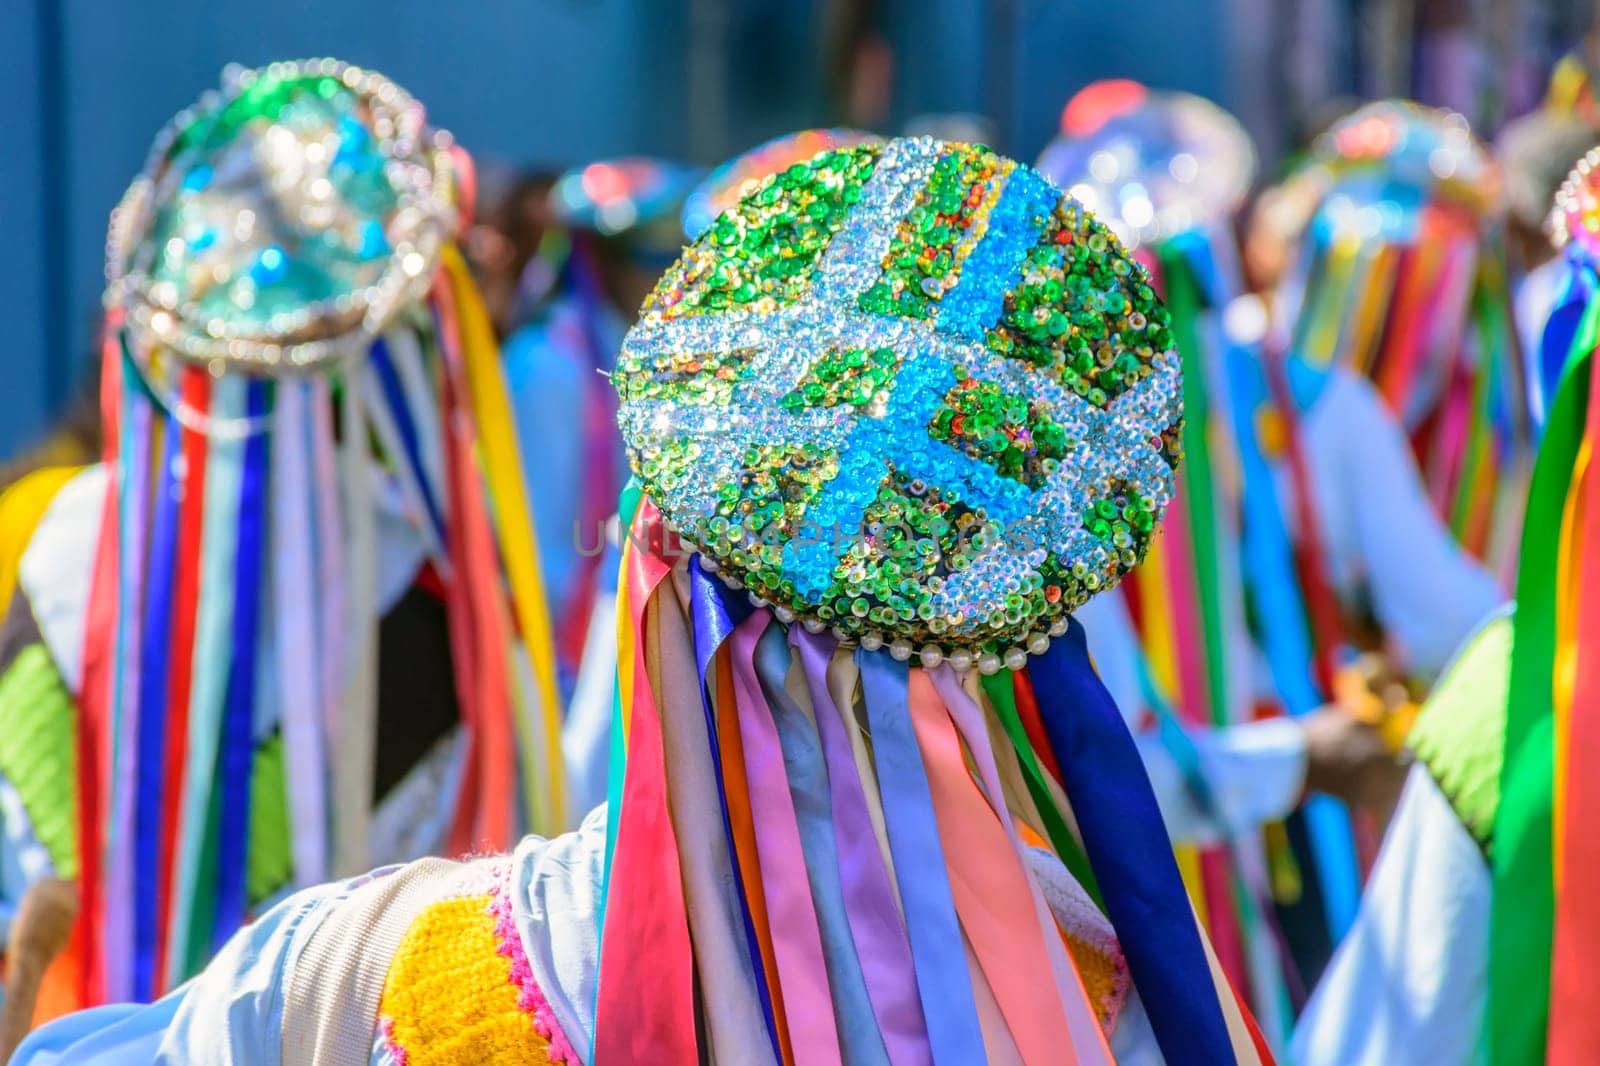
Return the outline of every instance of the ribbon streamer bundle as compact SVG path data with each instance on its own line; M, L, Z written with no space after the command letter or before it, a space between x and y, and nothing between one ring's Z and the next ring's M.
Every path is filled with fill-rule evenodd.
M1600 1021L1593 1008L1593 947L1600 935L1600 852L1592 829L1600 808L1600 792L1585 770L1600 743L1600 576L1600 471L1593 454L1600 432L1600 392L1593 387L1595 350L1600 341L1600 301L1592 300L1600 257L1597 227L1596 153L1590 153L1558 195L1553 225L1571 267L1573 300L1554 314L1544 336L1543 365L1562 368L1532 478L1518 579L1510 679L1492 852L1493 882L1486 1059L1492 1064L1592 1062L1600 1051Z
M378 714L375 678L384 515L400 512L443 588L467 757L450 833L452 847L509 846L523 828L564 828L553 655L517 447L491 331L453 239L471 189L468 158L425 124L420 104L382 77L328 59L227 74L224 87L174 119L111 220L103 396L109 481L85 638L78 758L81 911L74 942L84 1002L153 997L189 976L279 881L302 886L366 867ZM253 839L251 810L280 791L290 812L280 840ZM290 856L287 879L260 867L274 849Z

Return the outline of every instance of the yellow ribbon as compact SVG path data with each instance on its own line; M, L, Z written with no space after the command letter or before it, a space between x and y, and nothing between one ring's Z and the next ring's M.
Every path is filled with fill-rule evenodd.
M555 833L568 829L561 747L561 704L555 673L555 652L546 595L513 414L490 321L460 253L453 245L445 246L441 258L454 298L462 351L478 433L480 460L493 504L493 515L515 615L530 657L542 712L546 771L542 782L531 781L532 773L524 773L524 797L530 822L537 832ZM531 756L538 748L527 714L514 714L519 743ZM537 821L541 809L548 819L544 825ZM542 784L545 802L536 800Z

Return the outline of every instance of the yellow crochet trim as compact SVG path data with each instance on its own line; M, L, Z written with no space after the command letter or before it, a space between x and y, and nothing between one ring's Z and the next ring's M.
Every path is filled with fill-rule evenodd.
M490 1063L525 1063L541 1066L549 1064L547 1040L535 1031L532 1017L519 1008L519 989L511 979L511 961L500 952L488 894L440 901L429 906L412 923L391 962L378 1012L399 1066L486 1066Z
M1122 969L1118 961L1102 949L1068 931L1063 935L1090 1002L1096 1006L1102 1027L1108 1027L1121 1004L1123 979Z

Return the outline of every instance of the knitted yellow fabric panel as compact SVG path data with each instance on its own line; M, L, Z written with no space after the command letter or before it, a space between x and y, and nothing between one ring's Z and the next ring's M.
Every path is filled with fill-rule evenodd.
M1122 1004L1126 989L1125 964L1102 948L1067 931L1064 938L1090 1001L1096 1008L1101 1025L1109 1031Z
M532 1015L521 1008L519 988L512 979L512 962L501 950L489 894L449 899L433 903L413 921L392 960L379 1007L380 1019L398 1066L484 1066L489 1063L549 1064L549 1042L535 1030Z

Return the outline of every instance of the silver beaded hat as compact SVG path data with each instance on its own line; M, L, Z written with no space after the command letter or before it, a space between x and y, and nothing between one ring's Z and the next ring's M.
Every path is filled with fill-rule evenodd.
M1557 191L1547 224L1555 247L1567 252L1569 256L1589 262L1600 262L1600 146L1589 151L1576 165Z
M433 279L440 249L456 228L456 194L448 135L427 128L422 106L398 86L377 74L327 58L225 72L223 85L177 116L156 139L146 165L112 216L107 249L108 306L122 308L142 362L172 352L181 360L262 374L310 370L360 351L399 313L422 297Z
M634 470L670 526L728 581L786 620L927 662L1018 664L1067 629L1069 611L1137 565L1173 492L1182 419L1180 372L1167 314L1144 272L1110 231L1036 172L979 146L921 138L826 151L766 179L714 222L660 281L622 347L616 374L622 432Z
M1100 108L1086 113L1080 102L1092 99L1099 82L1085 89L1067 108L1075 122L1043 150L1036 167L1104 221L1130 247L1153 244L1230 217L1242 206L1254 179L1257 159L1248 134L1235 118L1211 102L1188 93L1151 91L1136 83L1116 83L1130 87Z

